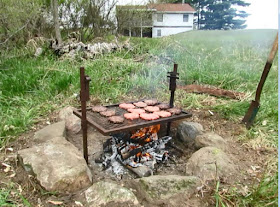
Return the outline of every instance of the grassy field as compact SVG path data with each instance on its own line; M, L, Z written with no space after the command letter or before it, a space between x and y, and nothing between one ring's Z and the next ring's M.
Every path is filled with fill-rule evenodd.
M244 115L252 99L277 30L243 30L241 31L194 31L159 39L144 39L134 38L130 40L134 47L133 51L120 51L113 54L102 55L93 60L82 61L78 59L74 60L61 60L46 51L40 58L34 58L30 53L23 49L19 49L7 54L2 54L0 60L0 148L10 140L16 139L19 134L29 129L35 123L55 110L69 103L77 104L74 94L79 92L79 66L85 66L86 72L91 78L91 93L94 98L99 100L103 103L115 103L133 96L136 98L156 96L161 100L168 100L168 87L166 77L166 72L171 70L174 62L179 63L180 84L189 84L195 82L201 84L207 84L246 93L248 97L241 101L231 101L222 99L215 105L210 106L201 104L206 96L193 94L186 96L182 96L178 102L186 108L206 108L218 113L231 120L238 122ZM278 98L277 86L278 78L278 56L274 62L262 93L261 102L261 108L258 113L253 129L239 139L247 141L260 140L263 146L277 148ZM252 189L250 196L244 197L236 194L231 198L242 206L252 205L259 206L276 202L277 198L271 196L277 193L277 185L278 177L274 176L265 178L261 184ZM5 191L0 191L0 199L6 199ZM261 198L257 195L270 188Z

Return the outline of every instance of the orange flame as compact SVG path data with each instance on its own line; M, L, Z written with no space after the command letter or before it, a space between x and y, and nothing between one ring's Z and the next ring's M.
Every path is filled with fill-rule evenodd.
M132 139L137 138L143 138L147 135L149 136L143 141L146 143L151 142L152 140L152 135L156 133L160 130L160 124L156 125L155 125L148 127L142 128L138 130L134 133L133 133L131 137ZM148 153L143 154L140 152L136 154L136 157L143 157L143 156L152 158L151 157L153 156ZM132 150L137 148L140 146L132 146L130 147Z
M160 124L156 125L149 127L149 131L151 134L156 133L160 130Z
M157 125L156 125L148 127L142 128L135 132L131 137L132 139L135 138L139 138L144 137L147 133L151 134L156 133L160 130L160 124L159 124Z

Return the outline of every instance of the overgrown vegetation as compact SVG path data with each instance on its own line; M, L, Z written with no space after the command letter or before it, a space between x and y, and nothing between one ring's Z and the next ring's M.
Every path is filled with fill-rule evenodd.
M85 66L86 72L91 78L91 94L93 99L98 99L103 103L115 103L133 96L138 98L156 96L161 100L168 100L168 86L166 78L166 72L171 70L174 62L179 63L180 84L188 84L193 83L214 85L222 88L247 93L247 98L241 101L228 100L220 98L213 104L203 104L208 95L187 94L177 91L177 103L187 108L201 108L208 109L238 123L247 110L251 100L252 100L272 43L276 34L276 30L245 30L243 31L194 31L160 39L131 39L134 46L134 51L119 51L113 54L97 56L94 60L62 60L49 53L47 48L41 57L37 58L23 50L15 50L0 56L0 148L8 141L14 138L31 127L43 117L51 113L54 109L58 109L69 102L73 105L78 104L74 95L79 92L79 66ZM258 113L253 128L240 138L244 141L249 142L262 137L262 145L275 148L277 144L277 119L278 115L277 104L278 97L277 88L277 68L278 62L276 58L263 90L261 101L261 107ZM251 188L248 194L244 196L233 191L224 196L240 206L273 205L277 202L277 169L273 169L262 179L261 183ZM1 191L0 198L6 198L6 192Z

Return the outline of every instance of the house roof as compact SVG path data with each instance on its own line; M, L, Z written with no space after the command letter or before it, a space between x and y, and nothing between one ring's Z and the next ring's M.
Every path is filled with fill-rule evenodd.
M149 5L149 8L152 9L156 9L156 11L167 12L195 12L195 9L193 8L188 4L173 4L167 3L165 4L153 4Z
M129 5L117 6L117 7L125 9L135 9L139 10L146 9L152 10L160 12L195 12L195 9L193 8L188 4L175 4L168 3L164 4L149 4L148 6L138 5Z

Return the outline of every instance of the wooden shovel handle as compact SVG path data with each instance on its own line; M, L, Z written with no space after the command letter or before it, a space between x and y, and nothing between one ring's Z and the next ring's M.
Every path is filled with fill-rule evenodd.
M272 63L277 52L278 48L278 31L275 39L273 43L273 46L268 57L268 58L267 62Z
M265 66L259 83L257 89L255 97L255 101L259 103L260 97L262 90L264 84L270 70L273 61L275 56L278 49L278 31L275 39L273 43L273 45L268 58Z

